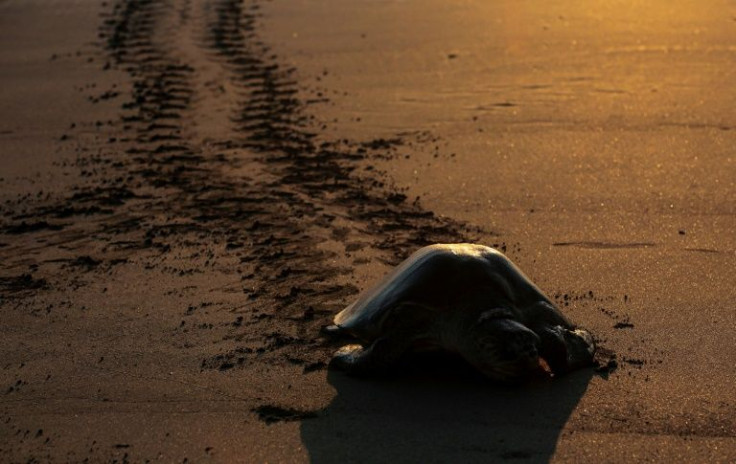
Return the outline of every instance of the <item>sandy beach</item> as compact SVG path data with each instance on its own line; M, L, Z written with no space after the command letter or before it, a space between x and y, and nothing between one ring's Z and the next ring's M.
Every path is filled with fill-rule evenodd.
M270 0L0 0L0 462L217 462L270 463L417 462L736 462L736 120L734 116L736 57L736 7L720 0L592 3L558 2ZM398 263L425 244L479 242L503 250L572 320L590 330L599 342L599 366L514 388L490 384L453 359L420 355L390 379L358 379L326 368L332 354L343 342L322 335L333 316Z

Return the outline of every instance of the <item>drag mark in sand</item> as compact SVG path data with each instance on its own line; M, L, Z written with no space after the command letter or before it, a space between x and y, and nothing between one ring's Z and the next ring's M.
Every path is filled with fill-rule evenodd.
M121 117L109 129L119 131L93 155L78 162L91 175L67 197L45 201L1 225L3 233L21 235L25 244L2 249L19 257L22 250L55 250L42 266L67 266L47 283L54 288L78 287L96 276L103 278L117 262L141 267L152 276L163 275L178 279L181 287L171 295L192 300L171 333L174 341L185 347L199 346L203 354L197 367L225 370L251 363L294 365L306 373L323 368L332 349L320 339L319 330L358 290L346 280L353 267L374 258L393 265L419 247L431 243L473 240L474 228L436 216L388 186L385 179L368 171L357 176L356 165L375 156L388 157L403 140L324 141L314 116L308 115L308 103L300 98L294 70L282 66L258 37L259 3L228 0L205 2L145 0L122 0L113 4L100 29L107 69L124 70L132 82L130 93L120 91ZM80 256L99 266L68 266ZM44 278L29 274L33 282Z
M136 134L136 145L129 150L137 177L143 179L142 186L160 189L145 209L159 213L158 222L145 224L148 246L158 246L165 253L190 248L203 241L225 244L219 250L209 252L204 265L215 269L190 269L195 272L216 272L224 263L237 269L237 279L230 287L250 303L221 334L231 350L202 361L202 368L215 367L226 370L242 363L247 355L255 352L260 357L288 346L309 344L302 337L309 332L294 321L312 320L304 304L296 304L298 299L309 296L311 301L334 301L353 289L329 286L329 279L341 270L318 265L329 258L309 233L310 221L316 214L316 208L280 186L279 180L267 175L231 139L237 139L237 134L230 132L226 140L213 140L209 137L206 146L186 129L187 124L198 115L189 95L194 95L200 102L209 94L197 91L196 81L202 67L214 65L203 55L196 56L191 51L169 50L155 44L156 35L145 22L136 21L136 8L162 9L158 2L119 3L117 24L108 44L112 56L119 59L136 81L133 101L127 107L138 111L125 119ZM182 3L179 16L180 26L193 17L202 16L202 11L188 11L192 5ZM223 169L246 168L246 176L227 176ZM172 104L170 97L177 94L185 96ZM162 17L158 25L175 22ZM143 13L144 18L156 17L151 13ZM167 8L170 16L175 8ZM199 253L192 250L192 258Z

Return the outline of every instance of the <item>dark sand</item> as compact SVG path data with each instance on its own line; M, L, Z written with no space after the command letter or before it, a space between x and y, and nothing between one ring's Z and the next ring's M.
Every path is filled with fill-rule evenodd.
M572 2L345 2L133 0L109 1L0 0L0 354L0 462L43 462L504 462L732 462L736 461L736 276L736 124L733 119L736 10L727 1L620 3L580 7ZM319 329L361 290L422 244L476 240L505 250L574 320L598 335L604 363L615 356L617 369L589 370L515 389L492 386L445 360L421 359L397 379L358 381L324 368L338 342L322 339Z

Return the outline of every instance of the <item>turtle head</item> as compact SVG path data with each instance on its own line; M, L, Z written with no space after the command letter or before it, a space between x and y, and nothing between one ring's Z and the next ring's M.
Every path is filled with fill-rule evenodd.
M507 384L516 384L525 381L540 370L539 357L540 338L532 331L524 325L502 313L495 317L489 317L484 313L479 319L472 333L468 355L469 361L489 378Z

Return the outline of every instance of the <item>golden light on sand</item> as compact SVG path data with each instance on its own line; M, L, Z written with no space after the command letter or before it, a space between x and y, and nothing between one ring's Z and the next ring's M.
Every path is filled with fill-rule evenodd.
M689 1L321 0L0 0L0 462L453 462L523 460L546 462L736 462L736 331L731 310L736 306L736 160L734 3L726 0ZM418 337L392 377L356 378L327 367L336 349L353 344L370 351L368 339L335 339L335 315L417 249L429 244L465 242L493 246L514 261L563 314L583 328L557 334L594 334L600 366L532 380L514 389L487 382L447 344L443 353L417 353L436 339ZM481 281L472 277L423 280L419 297L462 304ZM493 321L527 335L504 346L523 347L522 366L536 366L526 321Z

